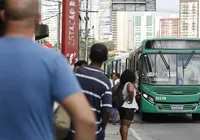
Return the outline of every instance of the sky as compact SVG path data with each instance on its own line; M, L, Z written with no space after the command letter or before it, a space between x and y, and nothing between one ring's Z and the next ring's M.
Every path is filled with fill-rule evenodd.
M158 11L160 9L164 10L165 9L173 11L176 11L177 13L179 6L179 0L156 0L157 6ZM43 0L41 0L43 4L55 4L55 2L51 2Z
M162 10L162 11L166 9L167 11L172 12L178 12L179 10L179 0L158 0L156 1L157 3L157 11Z
M179 15L179 0L156 0L156 11L151 13L153 13L153 15L160 17L178 17ZM128 19L131 20L134 15L142 15L145 13L143 12L129 12L128 15Z

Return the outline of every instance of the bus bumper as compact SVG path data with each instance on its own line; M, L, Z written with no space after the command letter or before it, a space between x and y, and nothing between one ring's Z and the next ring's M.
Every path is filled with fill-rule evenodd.
M188 104L182 104L184 103L179 104L175 104L157 103L153 104L151 103L143 97L142 96L140 101L141 105L140 108L141 112L146 113L157 113L161 114L159 113L168 114L191 114L200 113L200 105L198 103Z

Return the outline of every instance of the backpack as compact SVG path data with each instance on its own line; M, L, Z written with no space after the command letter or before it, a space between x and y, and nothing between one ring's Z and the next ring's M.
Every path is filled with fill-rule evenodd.
M119 86L119 83L113 87L112 90L112 104L113 108L121 108L121 107L128 98L129 96L124 100L122 92L122 90Z
M54 113L54 123L56 135L56 140L63 140L67 135L69 131L70 126L70 122L71 122L70 118L68 114L65 110L60 104L59 106Z
M117 109L121 108L124 103L129 97L128 95L125 100L122 93L123 88L122 90L119 86L120 84L119 82L118 84L112 87L112 104L113 108L119 108Z

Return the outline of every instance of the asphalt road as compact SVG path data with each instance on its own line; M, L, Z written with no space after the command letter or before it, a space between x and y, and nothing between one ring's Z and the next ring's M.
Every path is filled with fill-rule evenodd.
M138 140L200 140L200 122L196 122L192 121L191 116L187 115L183 116L155 116L151 118L148 122L145 122L141 121L139 115L136 115L134 119L135 119L135 121L131 126L131 130L133 134L137 139Z

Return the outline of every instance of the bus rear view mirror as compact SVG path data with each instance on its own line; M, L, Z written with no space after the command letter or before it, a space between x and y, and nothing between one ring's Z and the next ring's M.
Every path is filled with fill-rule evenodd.
M35 34L35 40L39 40L45 38L49 36L49 29L48 25L44 24L40 24L40 25L37 30Z

